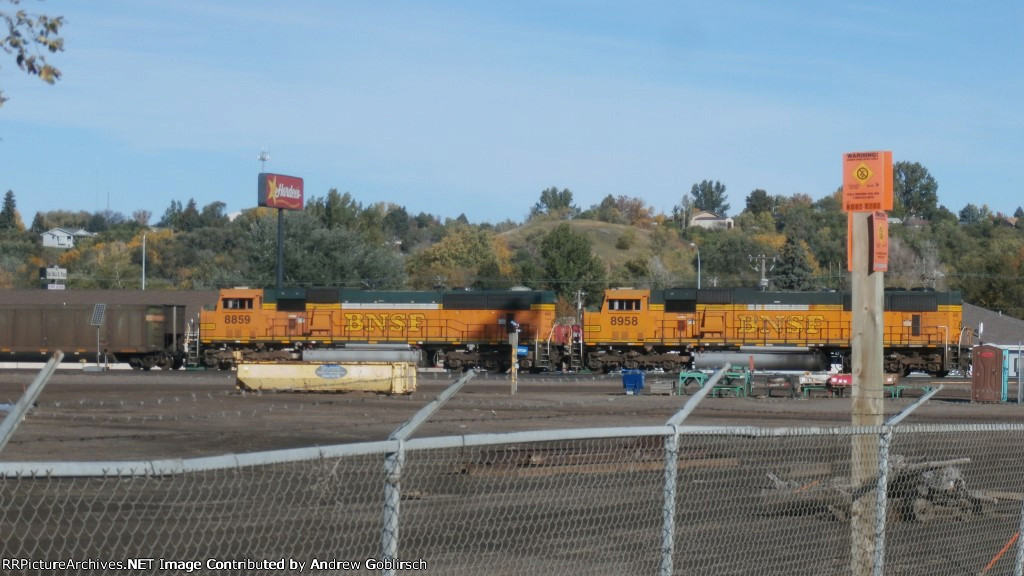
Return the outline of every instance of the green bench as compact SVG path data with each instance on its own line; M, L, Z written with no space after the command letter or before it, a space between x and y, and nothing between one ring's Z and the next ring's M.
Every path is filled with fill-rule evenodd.
M712 388L710 395L717 397L723 397L728 394L734 397L747 397L747 386L740 384L742 385L717 385Z
M728 393L735 397L745 397L751 395L752 373L745 369L734 369L726 372L709 394L720 397ZM689 384L697 384L700 389L704 387L711 376L700 371L681 371L677 381L677 394L686 394Z
M812 392L816 391L820 391L825 393L829 397L833 397L833 388L827 385L803 385L801 389L803 398L809 398Z
M891 398L897 398L901 397L903 392L907 389L914 388L913 386L899 385L887 385L883 387L883 393L889 391Z
M692 384L697 384L698 388L703 388L710 376L709 375L699 371L681 371L678 377L676 391L677 396L687 394L688 386Z

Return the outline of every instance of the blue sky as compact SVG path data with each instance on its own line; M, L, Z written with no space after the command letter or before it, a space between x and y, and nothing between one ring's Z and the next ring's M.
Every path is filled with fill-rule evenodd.
M940 203L956 213L969 202L1011 214L1024 200L1018 192L1024 146L1024 42L1020 40L1024 9L1020 2L622 1L559 0L510 2L119 0L24 0L22 9L65 16L66 51L49 59L64 72L53 87L21 74L9 57L0 61L0 86L9 100L0 110L0 191L13 190L26 225L39 210L150 210L155 224L171 201L224 202L231 213L256 204L260 149L269 151L267 171L303 177L307 199L335 188L363 203L390 202L448 218L464 213L472 222L522 221L545 187L570 188L576 204L586 209L609 194L635 196L667 214L703 178L725 183L734 215L755 187L773 194L825 196L840 186L843 152L892 149L895 161L920 161L937 180Z

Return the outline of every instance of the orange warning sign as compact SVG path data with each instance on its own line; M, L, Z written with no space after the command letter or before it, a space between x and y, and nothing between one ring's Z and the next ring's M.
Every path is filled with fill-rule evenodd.
M883 211L875 211L871 217L871 246L870 251L872 255L872 263L871 272L884 272L888 270L889 256L889 244L888 215Z
M869 254L871 258L869 272L884 272L888 270L889 258L889 243L888 214L883 211L875 211L869 216L868 225L871 234L869 240ZM847 233L847 271L853 271L853 237L854 217L853 212L848 212Z
M843 210L849 212L893 210L893 172L891 151L876 151L874 152L856 152L844 154L843 169Z

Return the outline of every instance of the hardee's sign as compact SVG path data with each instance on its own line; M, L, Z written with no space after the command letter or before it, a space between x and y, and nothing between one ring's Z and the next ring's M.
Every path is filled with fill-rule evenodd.
M259 173L258 178L258 206L292 210L303 210L303 179L297 177L267 173Z

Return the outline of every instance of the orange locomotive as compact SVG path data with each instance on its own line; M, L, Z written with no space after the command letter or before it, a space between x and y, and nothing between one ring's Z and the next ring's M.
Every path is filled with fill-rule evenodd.
M584 313L582 347L573 347L563 341L559 351L570 358L570 363L601 372L619 368L673 370L718 365L725 361L743 365L753 358L760 368L818 370L839 362L849 371L852 324L850 293L835 292L770 292L744 288L684 289L657 290L607 289L600 309ZM963 341L962 306L960 292L886 291L885 296L884 329L885 371L905 374L918 370L941 376L967 361L968 342Z
M769 292L746 288L678 289L607 289L599 309L585 311L579 325L559 326L555 323L555 294L548 291L365 291L342 289L287 289L282 291L240 288L222 290L215 309L200 313L200 338L203 364L227 369L239 361L299 359L303 349L341 347L353 344L407 344L422 352L420 364L457 369L479 367L501 371L512 365L509 332L518 331L517 361L522 369L611 371L618 368L677 370L719 366L725 361L745 366L751 359L759 369L823 370L835 363L850 371L852 326L850 293L836 292ZM967 369L971 334L962 327L962 300L959 292L891 291L885 292L884 333L885 371L906 374L915 370L943 376L952 369Z
M236 288L221 290L215 309L201 311L199 340L203 348L202 361L208 367L229 368L239 361L268 361L298 359L303 349L342 347L349 344L408 344L422 352L421 364L442 366L453 369L480 366L490 369L506 369L511 365L510 332L518 332L520 342L535 343L551 333L555 315L554 292L523 290L465 291L368 291L344 289L265 289ZM534 355L519 354L520 368L531 369Z

